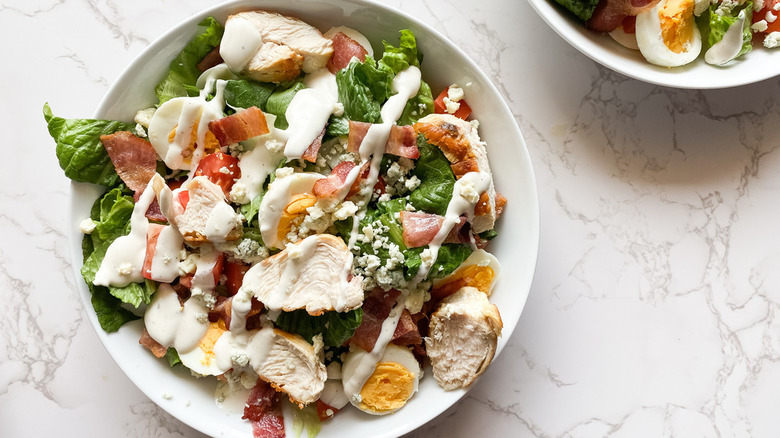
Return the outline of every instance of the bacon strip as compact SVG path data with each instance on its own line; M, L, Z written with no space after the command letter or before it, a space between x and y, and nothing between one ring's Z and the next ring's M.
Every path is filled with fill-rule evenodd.
M366 296L362 307L363 311L363 316L361 324L356 330L349 343L354 343L366 351L372 350L381 332L382 327L382 323L389 315L397 299L401 292L397 290L392 289L385 291L380 288L376 288Z
M345 187L347 183L347 178L356 165L352 162L344 161L335 166L328 177L316 181L313 187L313 194L319 198L327 198L335 195ZM370 163L366 161L363 165L357 178L351 186L345 198L348 198L358 192L360 188L360 181L366 178L370 170Z
M136 192L143 191L152 177L156 173L157 161L157 153L149 141L138 137L128 131L121 131L108 135L102 135L100 139L108 154L119 176L129 189Z
M385 153L412 159L417 159L420 155L416 142L416 135L413 126L401 126L393 125L390 131L389 137L385 146ZM361 144L372 124L363 122L349 121L348 151L353 152L358 152Z
M196 67L200 72L204 72L209 69L224 62L220 54L220 48L221 47L217 46L202 59L196 66Z
M317 159L318 152L321 146L326 130L324 127L319 135L310 145L306 150L302 156L302 160L308 161L312 163L316 163Z
M363 62L367 53L366 49L356 41L342 32L337 32L331 39L333 42L333 54L327 63L327 67L330 72L335 74L340 70L348 66L353 56Z
M400 211L403 232L402 236L404 244L410 248L421 247L429 244L435 237L438 233L444 220L444 217L432 213ZM469 233L461 233L466 223L466 218L461 216L458 223L455 224L444 241L446 243L467 243L470 239Z
M411 314L407 309L404 309L392 338L392 343L403 346L412 345L420 345L422 342L422 337L419 331L418 327Z
M225 146L249 139L269 132L265 116L259 108L255 107L251 107L234 114L209 123L209 129L214 135L219 142L221 146Z
M139 340L139 344L140 344L149 350L153 353L155 357L160 358L164 357L167 352L167 348L163 346L156 341L149 335L148 331L144 328L141 336Z
M252 424L253 434L254 438L284 438L285 434L283 417L281 407L281 395L268 383L259 379L251 391L245 406L242 418L250 420Z

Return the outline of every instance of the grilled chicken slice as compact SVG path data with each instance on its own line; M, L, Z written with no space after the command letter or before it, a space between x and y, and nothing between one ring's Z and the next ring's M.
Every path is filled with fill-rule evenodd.
M485 143L480 139L476 129L471 123L449 114L431 114L421 119L414 125L414 129L417 134L422 133L430 144L439 147L449 161L454 174L457 179L470 172L483 172L488 174L491 179L488 190L480 195L480 199L475 208L475 215L471 225L474 233L478 234L494 228L496 219L506 200L496 193L488 160Z
M259 32L262 43L256 53L244 68L244 72L253 79L263 82L281 82L291 80L298 76L301 72L310 73L321 68L325 67L333 52L333 44L331 40L323 37L319 30L299 19L265 11L248 11L229 16L226 28L230 27L230 20L245 20Z
M356 276L348 280L344 276L352 267L352 255L341 238L326 234L320 234L311 236L264 260L251 268L244 276L242 289L249 291L269 309L289 311L305 308L310 315L318 315L331 310L342 312L352 310L361 306L363 300L362 277Z
M263 344L259 348L271 348L261 362L253 361L250 363L260 378L270 383L274 388L287 394L292 402L302 407L317 400L324 387L327 376L327 371L325 366L319 359L313 346L300 337L277 329L268 328L258 332L250 343L250 349L254 343Z
M174 216L173 220L176 224L185 241L192 244L198 244L206 242L219 242L236 240L242 237L242 228L241 219L227 202L222 188L204 176L199 176L192 179L187 186L189 194L189 199L183 212Z
M454 294L444 299L437 310L432 314L430 322L430 337L426 339L426 349L432 365L434 377L441 387L448 390L468 387L483 373L492 360L503 325L497 307L489 302L486 294L473 287L464 287Z

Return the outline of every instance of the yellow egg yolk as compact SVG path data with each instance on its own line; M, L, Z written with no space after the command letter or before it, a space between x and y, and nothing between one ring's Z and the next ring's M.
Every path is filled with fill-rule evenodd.
M210 323L209 327L199 345L200 348L204 354L203 358L201 362L204 366L208 366L215 357L214 348L215 345L218 340L226 330L224 322L222 320Z
M658 12L660 21L661 33L664 43L673 53L682 53L686 51L693 36L693 26L695 26L694 15L695 0L667 0L663 7Z
M407 400L412 396L414 389L415 376L406 368L395 362L379 362L376 367L374 372L365 383L360 392L361 404L364 409L379 413L396 410L404 406Z
M182 153L185 158L184 162L188 164L191 162L191 158L195 150L198 133L199 121L196 121L193 126L190 135L189 147ZM204 153L207 154L212 153L220 149L220 143L209 129L205 134L205 140ZM169 143L173 143L175 138L178 125L177 125L169 132L168 139Z
M495 276L494 270L489 266L470 265L462 268L453 273L449 278L438 284L432 294L437 297L444 297L456 292L460 289L467 286L474 287L485 293L489 296L491 292L490 287Z
M307 193L294 195L291 200L284 209L280 218L277 234L277 238L281 241L285 241L287 235L291 230L296 219L301 218L307 213L307 209L315 205L317 201L317 197Z

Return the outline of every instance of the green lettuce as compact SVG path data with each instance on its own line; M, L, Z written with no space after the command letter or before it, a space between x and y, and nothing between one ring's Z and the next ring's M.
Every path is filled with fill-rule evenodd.
M257 107L264 111L266 110L266 103L276 88L274 84L243 80L231 80L226 83L224 94L226 103L232 107L241 108L249 108L253 106Z
M437 258L430 270L426 280L433 280L445 277L451 273L466 260L472 252L470 245L464 244L448 243L441 246L438 252ZM405 276L407 280L413 278L417 273L422 263L421 258L421 252L429 246L410 249L404 252L406 269Z
M290 103L297 92L306 88L305 84L299 81L286 88L277 88L268 98L266 102L266 107L265 111L269 113L274 114L276 118L274 126L278 129L287 129L289 125L287 121L285 113Z
M434 112L434 100L430 86L426 82L422 81L421 82L420 88L416 96L415 96L407 102L402 114L397 123L399 125L411 125L415 123L421 118Z
M420 155L413 173L420 179L421 183L409 196L411 205L419 210L444 216L446 213L447 207L451 199L455 183L455 178L448 161L440 149L428 143L421 133L418 137L418 147Z
M339 347L350 338L362 321L363 310L359 308L351 311L342 313L333 311L316 316L309 315L304 308L290 312L281 312L276 321L277 326L282 330L299 335L311 343L314 336L322 333L325 346L332 347Z
M338 89L339 100L344 106L344 116L351 120L372 123L377 123L381 121L381 104L389 97L393 75L387 71L377 69L374 59L367 55L364 62L352 62L345 68L339 71L336 76L336 81Z
M160 104L176 97L188 96L187 88L196 85L197 79L201 73L197 66L202 59L219 45L224 31L222 25L212 17L207 17L198 24L204 29L191 40L170 64L170 68L165 78L154 88Z
M738 21L740 17L744 18L742 29L742 46L735 58L744 55L752 50L752 32L751 27L753 10L751 0L737 6L730 10L722 8L718 12L719 4L713 4L696 20L702 33L702 40L704 43L704 52L722 40L728 29Z
M121 301L111 295L108 289L104 287L89 285L91 293L91 303L96 314L99 323L104 331L109 333L117 331L123 325L128 322L141 318L123 307Z
M586 21L590 19L599 1L600 0L554 0L559 4L568 10L581 20Z
M134 125L117 121L84 119L66 119L54 116L48 103L43 108L44 116L50 134L56 143L56 154L60 166L67 177L75 181L86 182L111 187L115 186L121 181L101 141L100 136L133 129Z
M384 52L382 57L378 63L381 69L389 69L395 74L411 66L420 66L422 59L422 55L418 50L416 43L416 38L411 30L405 29L400 31L401 35L399 41L399 46L396 47L383 40Z

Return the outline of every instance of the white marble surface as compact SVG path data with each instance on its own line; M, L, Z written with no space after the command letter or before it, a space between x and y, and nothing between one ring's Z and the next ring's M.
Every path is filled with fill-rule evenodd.
M410 437L488 436L505 437L774 437L780 429L780 318L780 203L780 79L734 89L699 92L650 86L608 71L565 44L522 0L385 0L441 30L480 64L509 102L528 144L538 178L542 220L541 246L536 277L524 314L506 349L465 399ZM5 42L0 84L3 158L0 163L0 421L4 437L75 436L196 437L201 435L164 413L133 386L100 345L77 296L65 232L70 184L59 170L40 110L47 100L60 116L90 116L109 84L136 54L174 23L210 5L213 1L0 0L0 24Z

